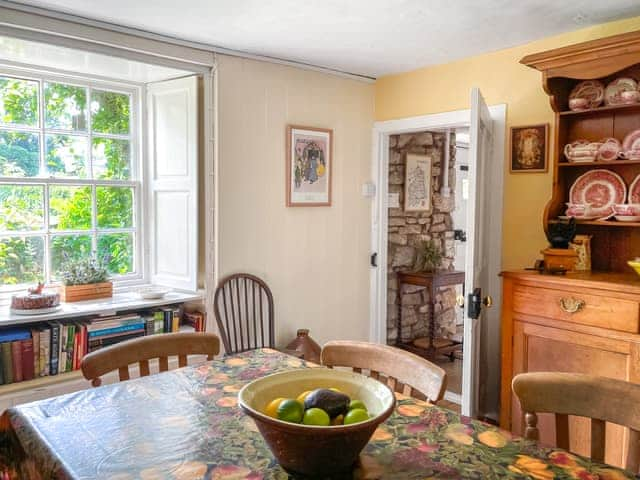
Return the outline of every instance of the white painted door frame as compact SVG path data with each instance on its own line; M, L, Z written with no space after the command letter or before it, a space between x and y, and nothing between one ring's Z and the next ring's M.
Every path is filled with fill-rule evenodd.
M466 127L470 125L471 111L466 109L454 111L379 122L374 123L373 131L372 180L375 186L375 195L372 208L371 253L377 253L377 267L371 267L370 282L370 341L384 344L387 340L387 286L388 208L389 140L390 135L428 131L439 131ZM495 285L490 285L488 290L494 298L494 307L487 313L487 321L492 325L499 325L501 301L501 287L498 275L501 267L502 239L502 196L504 180L504 153L506 113L506 104L501 104L488 107L494 124L493 151L489 170L492 194L492 215L497 221L487 233L489 242L496 247L492 249L493 256L489 259L490 271L494 273ZM489 349L499 362L499 337L494 345L482 345ZM498 388L497 383L495 387L487 384L487 388Z

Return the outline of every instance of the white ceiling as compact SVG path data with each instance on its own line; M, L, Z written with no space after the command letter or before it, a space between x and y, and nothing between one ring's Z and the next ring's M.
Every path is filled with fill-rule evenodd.
M640 15L640 0L181 0L15 0L19 3L42 7L220 47L305 63L372 77L410 70L521 44L551 35L617 19Z

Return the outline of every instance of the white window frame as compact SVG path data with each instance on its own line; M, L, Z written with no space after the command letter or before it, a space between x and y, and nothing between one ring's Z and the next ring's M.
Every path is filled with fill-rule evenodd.
M98 233L133 233L134 245L133 273L123 275L113 275L111 279L116 289L132 285L146 283L148 278L146 251L147 241L142 214L145 210L147 187L145 183L145 165L144 108L145 89L144 85L93 78L82 75L74 75L35 69L17 68L0 63L0 76L6 76L39 82L38 127L2 125L0 130L39 134L40 145L40 161L45 162L46 134L80 135L87 139L87 154L89 162L89 171L92 177L92 140L90 104L92 90L103 90L130 95L130 133L126 135L104 134L94 134L100 138L125 139L130 141L130 157L131 180L108 180L88 178L83 179L43 177L0 177L0 184L44 186L44 229L36 231L19 231L0 234L0 238L13 237L44 237L44 271L46 284L56 284L51 280L50 257L50 239L56 236L77 235L91 235L92 245L96 250ZM54 82L87 88L87 131L83 132L46 128L44 122L44 82ZM92 225L90 229L62 231L51 229L49 225L49 208L48 187L51 185L90 186L92 190ZM129 228L97 228L96 186L120 186L133 188L133 226ZM19 285L0 285L0 299L18 291L24 290L25 284Z

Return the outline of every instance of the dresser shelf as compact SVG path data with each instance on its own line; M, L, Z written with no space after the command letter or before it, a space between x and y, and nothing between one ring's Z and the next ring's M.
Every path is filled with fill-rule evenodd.
M624 222L614 221L592 220L586 221L580 220L576 220L577 225L584 225L605 227L630 228L640 227L640 222ZM552 219L547 223L554 224L562 222L562 220L558 219Z
M563 161L558 163L558 167L562 168L593 167L600 167L621 166L625 166L640 165L640 160L616 160L612 161L604 161L582 162L569 162Z

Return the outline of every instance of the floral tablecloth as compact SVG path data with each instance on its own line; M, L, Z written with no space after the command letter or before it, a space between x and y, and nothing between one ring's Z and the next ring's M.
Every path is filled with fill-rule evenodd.
M27 404L8 410L0 419L0 480L19 478L28 479L193 480L288 479L287 475L275 461L251 419L244 415L237 406L237 393L242 386L253 379L275 372L315 366L269 349L262 349L192 367ZM353 479L423 479L427 478L468 479L510 478L604 480L634 478L631 474L560 451L540 448L489 425L462 417L450 411L408 397L398 396L397 410L388 421L380 426L363 452Z

